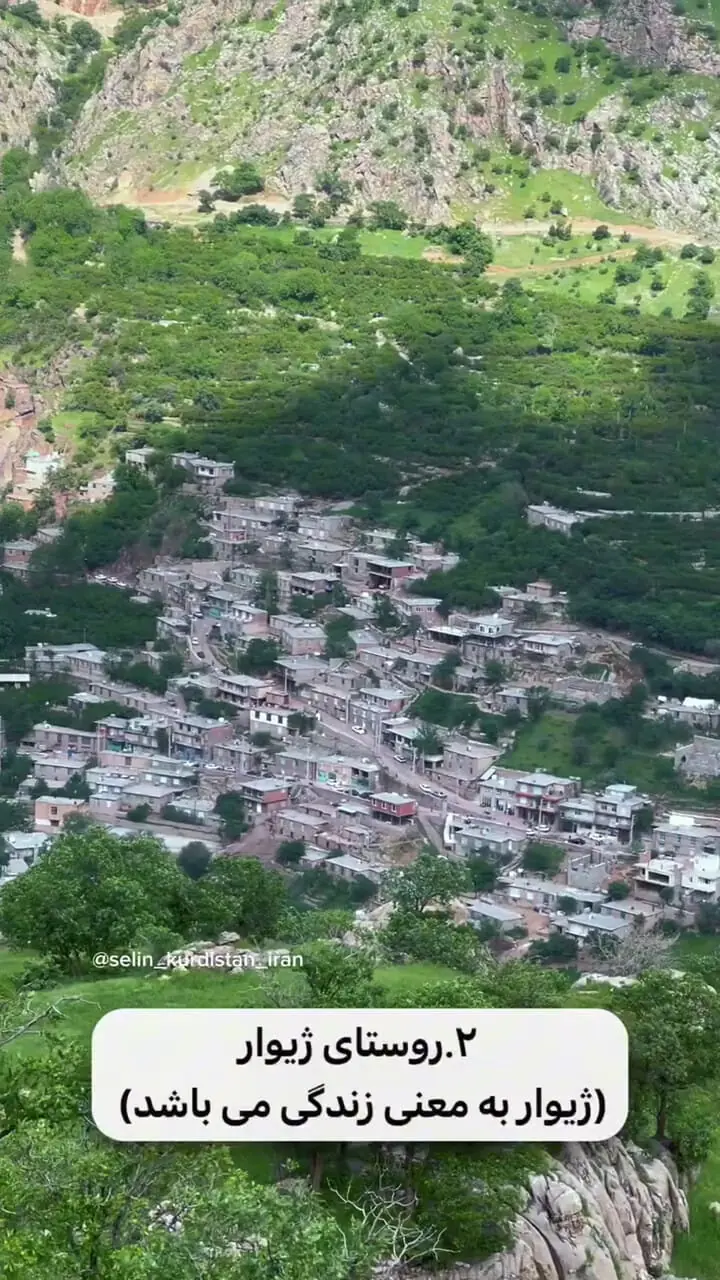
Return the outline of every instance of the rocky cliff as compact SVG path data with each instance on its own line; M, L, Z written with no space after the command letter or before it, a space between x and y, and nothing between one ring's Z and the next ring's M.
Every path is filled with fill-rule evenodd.
M531 1178L526 1206L519 1218L514 1249L483 1262L444 1273L443 1280L649 1280L667 1275L675 1233L688 1230L687 1202L673 1167L659 1158L651 1158L634 1146L615 1139L601 1145L568 1145L549 1173Z
M675 11L677 7L666 0L614 0L600 11L588 0L578 0L578 15L564 23L572 40L588 40L600 36L613 51L641 66L682 70L702 75L717 75L720 70L720 56L707 36L708 28Z
M63 61L52 42L41 33L24 24L13 25L8 21L1 21L0 26L0 150L28 144L37 116L52 109L56 98L56 78Z
M187 0L178 16L149 29L135 46L110 62L103 87L87 103L64 152L64 174L98 198L137 199L151 191L186 198L209 184L218 167L238 159L252 159L266 175L266 195L281 203L317 187L318 173L331 171L348 183L357 204L393 198L415 218L445 219L472 211L487 219L517 216L530 181L544 171L569 171L607 204L665 225L716 234L720 207L715 127L720 127L720 99L715 100L708 77L720 72L720 56L708 32L673 14L672 0L614 0L603 13L578 2L576 17L558 17L559 30L505 3L486 9L484 0L438 5L430 0L411 0L395 5L375 0ZM640 79L617 67L615 55L669 73L687 69L694 74Z

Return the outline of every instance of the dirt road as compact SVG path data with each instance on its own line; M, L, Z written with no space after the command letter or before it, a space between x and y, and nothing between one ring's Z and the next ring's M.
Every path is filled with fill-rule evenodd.
M128 176L121 175L117 189L104 203L123 203L139 208L149 216L174 221L199 220L197 212L197 191L210 188L216 168L204 173L186 187L164 190L134 187ZM630 223L608 224L615 239L626 232L634 241L641 240L653 246L680 247L693 239L692 233ZM483 230L496 239L526 236L540 237L545 235L550 224L558 219L550 218L546 220L494 221L480 221ZM246 204L261 203L279 213L291 210L292 202L283 195L267 192L257 198L233 204L217 201L217 212L229 212ZM590 235L603 220L569 216L575 235ZM522 268L491 266L489 274L512 274L553 270L552 266L535 264ZM463 259L447 254L443 249L434 246L427 249L423 256L427 261L458 263ZM562 265L592 265L604 257L600 241L598 253L558 263ZM615 256L626 256L635 250L614 251Z
M570 269L583 266L597 265L607 258L607 252L592 254L581 257L559 257L543 263L534 263L514 267L495 264L490 264L486 269L485 274L489 276L511 276L533 274L549 274L559 269ZM635 248L626 248L619 250L612 250L613 260L631 257L635 252Z

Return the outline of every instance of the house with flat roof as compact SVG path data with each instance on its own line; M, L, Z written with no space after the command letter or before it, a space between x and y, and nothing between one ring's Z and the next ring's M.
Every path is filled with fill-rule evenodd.
M486 925L492 925L502 933L506 933L524 925L524 919L522 913L494 902L490 899L478 898L469 905L469 914L470 922L475 928L480 928Z
M380 820L390 822L396 825L405 825L413 821L417 813L417 802L410 797L395 792L384 792L382 793L375 793L370 796L373 817Z

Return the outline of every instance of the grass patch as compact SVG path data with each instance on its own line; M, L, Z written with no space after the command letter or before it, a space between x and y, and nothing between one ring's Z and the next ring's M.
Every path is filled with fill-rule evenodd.
M558 200L572 217L597 218L598 222L621 224L628 221L628 214L605 205L598 195L589 179L565 169L554 169L530 174L525 180L515 176L503 192L493 199L492 216L498 219L520 220L528 207L534 207L538 218L547 218L549 223L556 219L545 210L550 207L542 202L541 197L546 192L550 194L553 201Z
M711 305L710 319L717 319L720 294L720 260L706 265L694 260L683 259L665 249L665 259L651 269L646 267L639 281L626 285L615 286L615 263L608 261L591 265L573 265L573 259L569 256L561 263L548 264L553 277L541 276L537 280L533 274L533 283L560 293L566 293L582 303L595 304L608 289L615 294L617 307L638 306L641 313L658 316L669 309L674 318L682 318L685 314L689 299L689 292L694 283L698 269L707 272L715 286L716 298ZM654 276L662 281L664 288L656 292L651 287ZM602 245L603 255L613 256L614 250L608 247L611 242L605 241ZM638 241L634 239L631 246L618 246L619 250L637 247ZM590 250L582 250L589 255Z
M264 1008L268 975L261 972L190 969L187 973L139 972L128 976L71 981L32 996L32 1008L37 1010L52 1002L67 1001L63 1006L63 1019L54 1026L63 1039L89 1042L94 1026L109 1011L124 1008ZM458 975L446 967L431 964L413 964L405 966L378 968L375 979L386 994L409 990L432 981L451 980ZM33 953L2 950L0 954L0 975L15 976L34 958ZM27 1056L42 1050L41 1038L28 1037L15 1042L14 1051ZM300 970L277 970L270 976L279 983L291 982Z
M720 1200L720 1133L718 1133L714 1147L703 1166L700 1176L688 1193L691 1231L677 1238L672 1259L672 1272L678 1276L692 1277L696 1280L720 1280L720 1221L709 1211L709 1204Z
M524 770L541 770L564 777L577 777L587 784L601 786L614 782L622 782L637 786L642 792L675 791L679 788L668 776L668 762L664 755L630 745L622 728L614 725L603 725L597 736L581 738L585 757L578 753L574 732L577 716L555 711L546 714L536 721L523 724L518 730L515 745L497 761L501 766Z
M409 259L421 259L425 250L432 247L431 242L421 236L413 237L406 235L402 232L389 230L375 231L367 231L359 232L359 241L363 253L371 256L398 257Z

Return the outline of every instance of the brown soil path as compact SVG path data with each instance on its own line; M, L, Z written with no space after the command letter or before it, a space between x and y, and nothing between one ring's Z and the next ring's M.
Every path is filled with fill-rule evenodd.
M150 218L161 218L169 222L192 223L202 221L197 212L197 191L210 187L216 169L208 170L185 188L163 189L133 187L129 175L121 176L118 188L105 203L121 203L139 208ZM487 269L487 276L504 277L551 274L554 270L596 265L609 255L600 246L595 253L543 263L533 263L522 266L490 265ZM679 248L693 239L692 233L631 223L607 224L614 238L624 234L653 246ZM552 219L482 223L483 229L495 239L545 236ZM216 201L216 211L229 212L245 204L262 203L279 213L291 210L291 201L279 194L267 192L256 200L252 198L232 204ZM433 246L424 251L423 260L450 265L462 263L462 258L448 253L440 247ZM590 235L601 222L597 220L569 216L569 220L576 235ZM636 248L612 249L612 255L616 260L631 257ZM52 0L44 0L52 6Z

